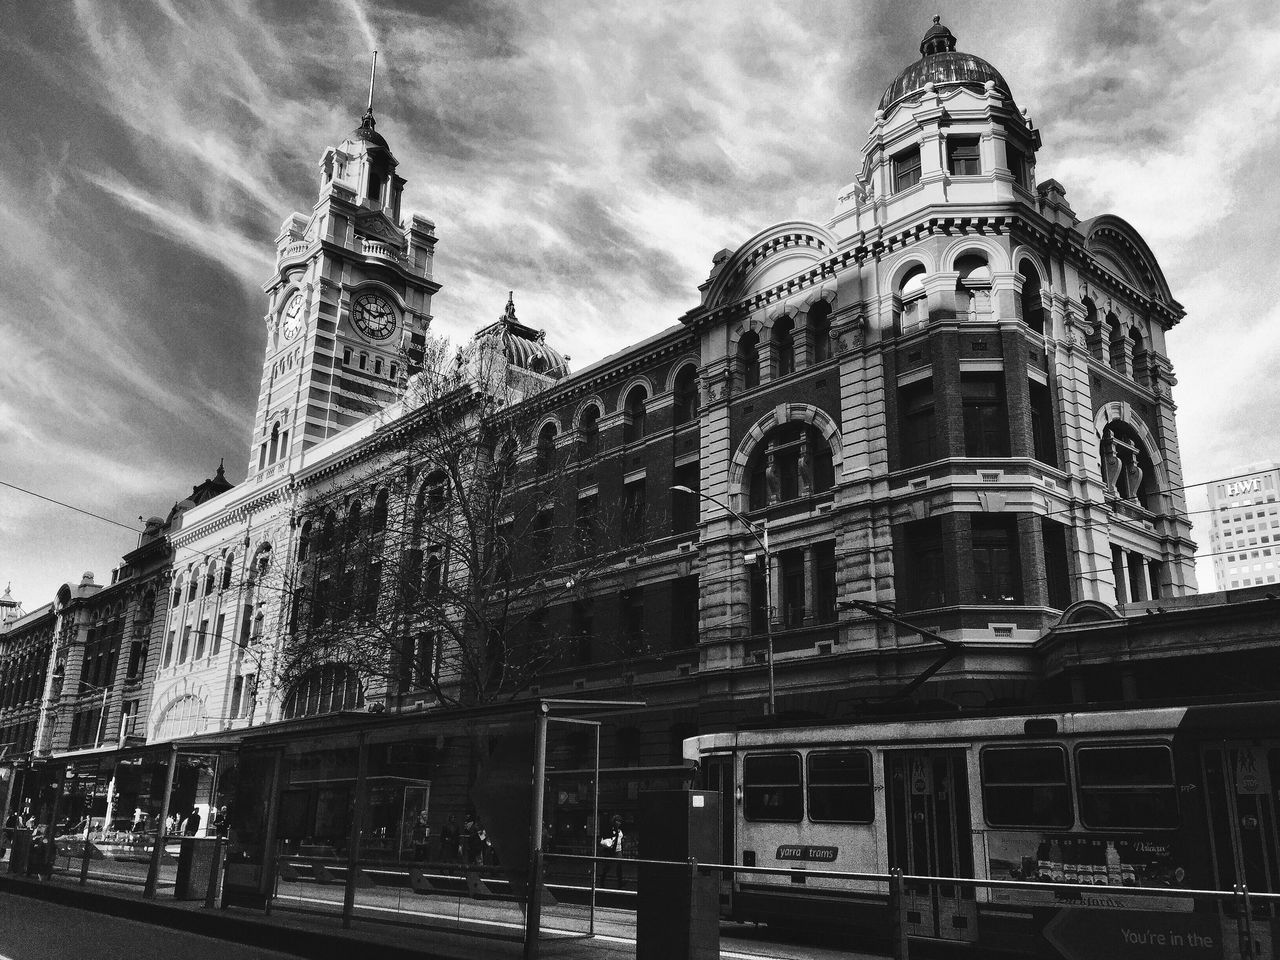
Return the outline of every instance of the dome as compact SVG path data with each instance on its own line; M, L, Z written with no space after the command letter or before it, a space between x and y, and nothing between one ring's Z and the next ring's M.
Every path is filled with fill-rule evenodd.
M382 135L376 132L376 122L371 108L365 112L360 125L350 135L347 142L363 142L370 148L378 148L389 151L388 143Z
M468 358L484 345L490 343L500 347L508 363L513 366L557 380L569 374L568 358L547 344L544 331L535 330L519 322L516 316L512 292L509 296L504 313L498 321L477 331L470 347L464 351L464 357Z
M920 43L921 59L906 67L888 86L879 103L879 110L884 111L922 89L927 82L937 86L964 86L981 91L989 80L1011 98L1012 94L1009 86L999 71L981 57L955 51L955 38L937 16Z

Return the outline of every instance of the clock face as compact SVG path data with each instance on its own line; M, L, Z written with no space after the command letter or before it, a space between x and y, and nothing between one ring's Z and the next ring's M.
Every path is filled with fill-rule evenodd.
M385 298L375 293L362 293L354 300L351 310L352 319L359 330L372 340L385 340L394 332L396 325L396 315L390 302Z
M296 293L290 300L284 309L283 314L282 332L285 340L292 340L302 328L302 311L304 300L302 293Z

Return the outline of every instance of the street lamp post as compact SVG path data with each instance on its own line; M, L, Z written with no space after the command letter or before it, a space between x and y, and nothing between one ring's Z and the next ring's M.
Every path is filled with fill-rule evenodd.
M767 714L773 717L776 713L773 626L772 558L769 544L767 523L758 523L745 517L720 499L683 485L672 485L671 490L699 497L717 505L742 524L758 543L761 549L764 563L766 656L768 685Z

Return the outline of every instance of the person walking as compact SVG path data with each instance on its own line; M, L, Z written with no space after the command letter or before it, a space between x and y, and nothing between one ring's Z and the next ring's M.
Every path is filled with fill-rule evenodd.
M193 808L191 812L186 819L184 827L184 836L197 836L202 821L202 817L198 808Z
M428 820L428 811L424 809L419 812L416 822L412 826L411 834L412 854L414 860L418 862L425 862L427 858L429 841L431 832Z
M229 827L228 810L227 805L222 805L218 810L212 822L212 826L216 837L220 839L227 839Z
M440 854L442 862L455 863L460 860L459 839L459 833L454 814L449 814L440 835Z
M42 824L35 828L31 842L28 857L27 876L35 875L45 882L51 878L57 856L57 844L48 834L48 828Z
M605 884L612 860L616 886L621 887L621 863L620 856L624 835L622 829L622 817L616 814L611 819L611 828L599 841L599 856L606 859L601 862L597 882L599 886Z

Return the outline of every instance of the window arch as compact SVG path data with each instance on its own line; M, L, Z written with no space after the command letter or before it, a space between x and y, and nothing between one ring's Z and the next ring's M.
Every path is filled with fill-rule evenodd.
M829 489L834 485L834 468L832 450L825 437L812 424L794 421L778 425L767 433L752 453L748 465L750 509L760 509L775 503L785 502Z
M898 333L904 333L927 319L927 305L924 281L926 275L925 268L920 264L906 271L899 284L895 312L895 326Z
M631 443L641 440L646 434L646 417L648 393L645 387L641 385L635 385L627 394L625 408L624 442Z
M676 375L673 390L674 401L673 410L673 421L676 426L692 421L697 414L698 400L696 369L693 364L685 364Z
M1157 474L1146 444L1137 431L1127 422L1118 419L1107 422L1099 442L1103 477L1108 496L1133 502L1152 512L1159 512L1159 495Z
M557 432L555 423L547 422L541 428L538 434L535 458L536 470L539 475L545 475L551 471L555 460L555 447Z
M759 385L761 373L759 350L759 337L754 331L748 331L739 338L737 350L738 364L742 381L743 389L750 389Z
M1108 363L1113 370L1127 374L1125 353L1126 339L1121 323L1114 313L1109 313L1106 318L1105 329L1108 345Z
M599 445L599 428L600 408L593 403L585 407L580 415L578 428L581 453L583 457L593 457L598 453Z
M301 676L292 686L285 700L282 715L284 720L361 708L364 703L364 692L356 672L346 665L330 663L313 667Z
M1130 328L1128 336L1133 379L1141 385L1150 386L1150 369L1149 354L1142 331L1135 325Z
M188 736L202 732L206 718L204 703L202 699L192 694L187 694L176 699L167 707L156 725L155 740L170 740Z
M437 515L443 512L447 506L449 489L449 483L447 475L443 469L437 469L430 472L425 479L419 493L419 504L417 512L419 517L423 515Z
M235 557L234 551L228 553L223 564L221 589L226 590L231 587L234 573Z
M957 315L972 321L989 318L992 311L991 304L991 287L992 275L987 257L980 253L966 253L956 260L955 269L958 274L956 291L957 299Z
M824 300L819 300L809 308L806 323L809 330L809 341L814 363L822 362L831 356L831 305Z
M375 536L380 536L385 532L388 513L389 491L383 487L376 495L373 509L370 520L371 533Z
M299 533L298 548L297 554L299 563L305 563L309 560L311 549L312 532L313 532L311 520L307 520L303 524Z
M1018 272L1022 279L1020 302L1023 322L1035 332L1043 334L1045 330L1045 316L1041 294L1041 283L1039 273L1029 261L1022 259L1019 264Z
M782 377L795 372L796 367L793 331L794 323L792 319L784 316L777 319L772 326L771 337L774 366L777 376Z

